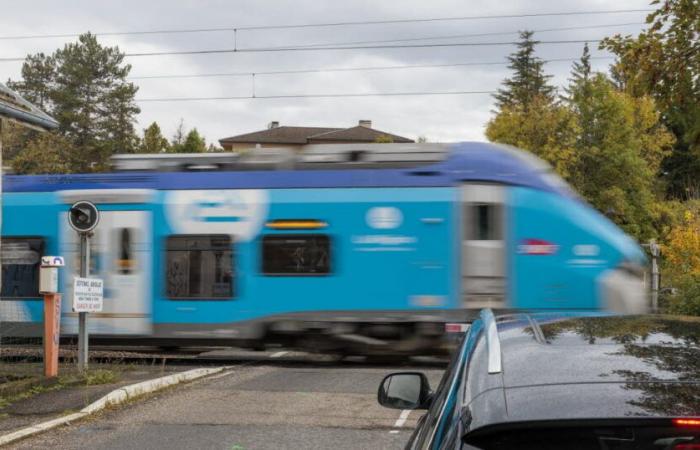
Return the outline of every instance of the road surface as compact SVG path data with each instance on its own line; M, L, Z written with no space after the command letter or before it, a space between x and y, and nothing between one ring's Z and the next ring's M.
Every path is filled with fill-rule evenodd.
M433 387L437 386L443 370L438 366L381 366L355 363L319 364L315 358L289 352L278 351L260 354L232 367L224 373L161 393L147 399L103 413L87 420L21 442L10 448L18 449L43 448L60 449L224 449L228 450L293 448L298 449L382 449L401 448L406 442L421 413L385 409L376 404L376 390L383 376L394 370L421 370L428 375Z

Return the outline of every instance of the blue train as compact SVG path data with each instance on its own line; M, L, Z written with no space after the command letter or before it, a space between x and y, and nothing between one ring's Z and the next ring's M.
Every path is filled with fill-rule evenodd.
M486 143L451 144L310 145L302 151L258 148L246 154L162 155L121 155L113 158L114 172L102 174L5 176L3 193L1 322L4 336L40 336L43 309L38 292L39 255L63 255L67 261L60 280L63 294L62 335L77 334L77 314L71 311L72 278L78 273L78 238L67 222L68 207L77 200L91 200L101 211L101 219L91 241L91 275L105 280L104 310L89 316L90 336L174 345L225 343L257 346L269 342L329 351L418 353L435 348L442 341L446 323L463 321L480 308L541 310L556 309L642 311L646 306L643 251L632 239L580 199L545 163L518 149Z

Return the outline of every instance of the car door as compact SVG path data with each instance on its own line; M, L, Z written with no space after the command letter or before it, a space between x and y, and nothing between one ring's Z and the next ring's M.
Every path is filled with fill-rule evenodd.
M435 393L431 406L413 436L414 440L409 441L408 448L417 449L441 449L449 441L448 437L458 418L458 413L461 409L463 399L459 396L464 380L465 370L470 354L481 332L481 321L477 320L470 327L453 357Z

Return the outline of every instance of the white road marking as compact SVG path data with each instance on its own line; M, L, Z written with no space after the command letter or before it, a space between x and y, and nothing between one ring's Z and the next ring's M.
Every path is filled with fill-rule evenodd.
M396 421L393 427L396 428L402 428L405 423L408 417L412 410L402 410L402 411L399 417ZM399 430L390 430L389 433L391 434L395 434L399 433Z
M395 428L399 428L403 426L412 410L403 410L402 411L399 417L396 421L394 425Z
M285 355L286 354L290 352L286 351L280 351L275 353L274 353L269 356L272 358L277 358Z

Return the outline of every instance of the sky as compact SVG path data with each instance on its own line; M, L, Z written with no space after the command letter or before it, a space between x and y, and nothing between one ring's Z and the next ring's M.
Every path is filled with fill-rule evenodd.
M328 98L300 98L146 102L141 100L159 98L252 96L253 84L256 96L496 90L509 74L505 59L516 47L509 45L273 52L245 52L212 54L127 57L134 83L139 87L137 98L141 110L136 127L140 131L156 120L169 138L182 119L187 129L195 127L210 141L266 128L269 122L277 121L282 125L335 127L351 127L362 119L371 120L374 128L415 139L421 135L431 142L485 140L484 130L493 110L493 96L486 94ZM6 39L15 36L185 29L226 28L226 31L98 36L102 45L117 46L126 53L143 53L234 48L234 38L237 49L283 47L368 41L410 39L479 34L483 35L386 44L512 42L517 40L517 30L532 29L540 41L573 40L596 40L615 34L637 34L644 26L645 12L439 21L385 24L249 30L241 28L258 26L547 13L556 12L649 9L648 0L568 0L505 0L501 1L469 0L394 1L366 0L322 1L318 0L261 1L190 0L122 0L118 2L87 0L25 0L21 2L0 1L0 58L22 57L37 52L51 53L76 37ZM568 59L545 64L545 69L556 86L565 86L573 60L580 57L584 43L540 44L536 52L542 59ZM384 70L323 71L314 73L264 74L258 72L420 65L470 64L487 62L493 64ZM21 62L0 60L0 80L20 78ZM234 73L257 71L259 75L145 79L137 77ZM594 59L593 70L605 71L613 59ZM610 57L594 43L590 45L594 57Z

